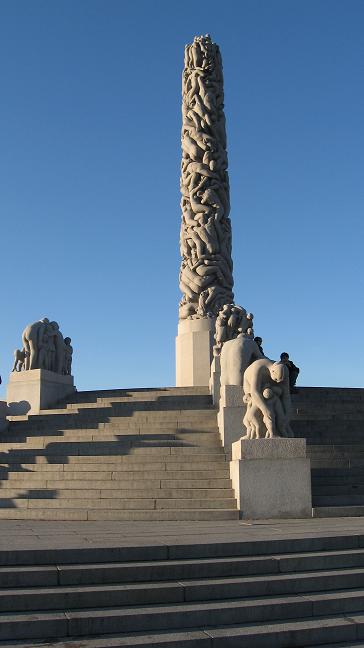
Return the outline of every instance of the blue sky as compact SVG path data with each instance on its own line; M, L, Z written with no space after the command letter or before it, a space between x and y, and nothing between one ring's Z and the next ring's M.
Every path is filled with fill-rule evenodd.
M243 0L187 4L177 1L51 0L1 0L0 5L0 69L2 96L0 112L1 316L0 329L0 367L4 383L11 368L13 349L21 345L21 331L30 322L45 316L58 321L64 334L73 337L75 381L79 389L175 384L174 342L177 326L180 209L179 196L181 76L184 46L196 34L210 33L221 48L224 66L236 302L255 313L255 332L263 337L265 352L274 359L285 349L301 369L301 385L363 386L364 358L363 344L364 88L364 1L358 0Z

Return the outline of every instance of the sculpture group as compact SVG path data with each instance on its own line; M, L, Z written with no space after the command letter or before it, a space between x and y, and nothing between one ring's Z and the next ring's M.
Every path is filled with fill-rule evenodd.
M48 318L44 318L29 325L23 330L22 339L23 348L14 350L14 363L12 371L25 371L35 369L43 369L64 375L71 375L72 358L73 350L70 337L64 337L59 329L58 323L54 321L50 322Z
M222 66L219 48L208 35L195 38L192 44L186 46L182 86L182 133L181 198L182 216L180 247L182 259L180 274L180 287L183 297L180 303L179 314L180 319L215 316L223 305L233 301L233 286L231 248L231 225L229 217L230 208L227 163Z
M214 355L220 355L221 372L220 383L222 387L233 386L241 386L243 391L243 399L246 409L242 423L247 433L241 438L251 439L293 436L289 425L291 405L289 383L289 374L286 366L281 362L275 362L264 356L254 339L253 327L253 315L240 306L232 304L226 304L221 309L216 319Z

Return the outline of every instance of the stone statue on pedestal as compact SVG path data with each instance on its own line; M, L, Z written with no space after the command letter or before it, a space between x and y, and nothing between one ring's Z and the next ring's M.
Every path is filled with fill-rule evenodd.
M14 351L15 360L12 372L22 371L26 371L34 369L43 369L63 375L71 375L72 355L73 351L70 338L64 338L59 328L58 323L54 321L50 322L47 317L28 325L24 330L22 335L23 349Z
M245 371L243 384L244 394L244 401L247 407L246 413L243 422L247 430L247 434L244 438L252 439L257 438L290 437L292 433L289 424L291 403L289 385L289 374L286 366L280 362L274 362L265 357L254 361Z

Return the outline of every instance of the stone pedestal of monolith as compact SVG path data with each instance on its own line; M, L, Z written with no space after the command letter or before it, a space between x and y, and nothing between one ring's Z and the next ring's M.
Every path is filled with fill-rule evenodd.
M178 325L178 334L176 338L176 386L208 386L210 377L210 370L212 358L212 350L214 338L215 324L215 318L207 318L181 320Z
M307 518L312 517L312 507L310 461L306 456L306 440L299 438L283 438L275 437L270 439L257 439L249 440L241 439L232 444L232 460L230 464L230 474L241 517L249 519L288 518Z
M222 385L220 388L220 396L218 416L218 423L219 433L226 452L231 457L232 444L241 438L245 433L245 429L243 425L243 420L245 412L245 406L243 402L243 390L242 386L234 385Z
M209 387L210 393L212 397L213 404L217 407L219 406L220 394L221 365L220 355L216 355L218 356L214 356L211 364L210 375Z
M11 372L7 389L7 402L9 409L9 415L38 414L40 410L50 408L56 405L61 400L74 393L74 378L70 375L63 375L43 369L35 369L27 371Z

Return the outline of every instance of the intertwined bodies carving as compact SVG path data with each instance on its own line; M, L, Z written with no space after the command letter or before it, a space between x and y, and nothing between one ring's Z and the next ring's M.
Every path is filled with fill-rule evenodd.
M185 64L182 81L182 131L181 198L182 216L180 243L182 260L180 274L180 287L183 297L180 303L180 319L210 316L216 316L222 305L233 302L233 280L232 276L230 207L227 163L222 66L219 48L208 36L195 38L193 43L185 47Z

